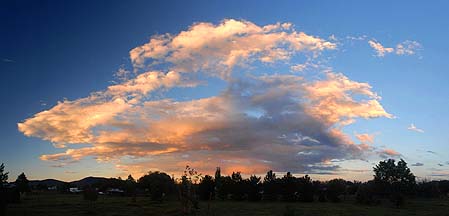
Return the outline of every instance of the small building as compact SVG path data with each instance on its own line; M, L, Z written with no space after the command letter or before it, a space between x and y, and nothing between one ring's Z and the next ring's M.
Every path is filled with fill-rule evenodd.
M83 190L78 189L80 188L74 187L73 188L69 188L69 192L72 193L81 193Z

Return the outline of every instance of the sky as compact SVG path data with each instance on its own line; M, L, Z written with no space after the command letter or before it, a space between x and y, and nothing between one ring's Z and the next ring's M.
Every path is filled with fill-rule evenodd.
M449 63L445 58L449 49L447 23L449 16L445 10L449 5L447 1L420 2L400 1L210 1L7 1L0 2L0 92L2 100L0 130L0 162L5 164L11 180L24 171L30 179L54 178L64 180L76 180L86 176L124 177L129 174L138 177L147 172L159 170L179 176L187 164L204 174L212 174L218 165L226 175L238 170L245 175L255 174L262 175L271 169L280 173L291 172L297 175L308 174L316 179L344 178L350 180L367 180L372 178L372 168L379 160L403 158L419 179L447 179L449 175L449 88L447 84Z

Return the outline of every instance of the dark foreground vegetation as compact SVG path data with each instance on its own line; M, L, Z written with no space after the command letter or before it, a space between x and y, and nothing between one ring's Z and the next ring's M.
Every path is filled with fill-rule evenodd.
M295 203L264 201L259 202L239 201L203 201L199 203L199 208L194 215L203 216L253 216L258 215L273 216L286 216L290 215L303 216L376 216L380 215L399 216L431 216L429 215L442 216L449 215L449 201L441 199L413 199L407 200L405 206L401 208L397 208L393 207L386 202L378 205L362 205L356 204L353 198L348 197L348 199L339 203L327 202L323 203L319 202L312 202L308 203L294 202ZM50 192L43 192L23 197L20 203L8 205L7 216L76 216L80 215L119 216L160 215L174 216L183 215L181 202L175 200L169 199L163 202L156 202L151 200L150 197L138 197L134 203L130 197L112 196L99 196L97 201L92 206L91 202L84 200L82 195L70 194L62 194Z
M405 161L386 160L380 162L374 169L374 179L367 182L352 182L341 179L335 179L328 181L314 181L308 176L295 177L290 172L279 177L271 170L263 177L251 176L245 180L238 171L229 176L222 176L218 167L214 176L203 176L187 166L181 179L175 179L162 172L151 172L136 180L131 175L125 180L118 178L101 178L89 177L82 180L68 183L55 180L29 181L23 173L13 182L7 183L8 173L4 172L4 165L0 166L1 194L1 215L166 215L449 215L449 181L416 182Z

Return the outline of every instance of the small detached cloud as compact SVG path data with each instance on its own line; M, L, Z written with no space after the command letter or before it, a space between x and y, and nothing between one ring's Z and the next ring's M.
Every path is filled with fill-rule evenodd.
M368 41L368 44L373 48L376 53L377 58L378 57L383 57L387 54L393 53L397 55L413 55L417 53L417 51L422 49L422 45L419 43L415 41L407 40L396 45L396 47L387 47L383 45L379 42L374 39Z
M400 153L392 149L384 149L380 151L379 152L380 157L385 158L393 158L391 157L396 158L401 156L401 154Z
M407 129L413 131L421 133L424 133L424 130L416 127L413 123L411 124L410 125Z
M374 40L370 40L369 42L368 40L369 45L375 50L377 56L380 57L384 57L385 55L386 54L394 52L394 48L389 47L385 47L380 43Z
M4 58L3 57L2 62L9 63L14 63L15 61L10 59Z
M412 164L410 165L412 166L424 166L424 164L419 162Z
M362 143L366 143L369 144L367 143L371 144L374 143L374 134L369 134L365 133L363 134L355 134L356 138Z

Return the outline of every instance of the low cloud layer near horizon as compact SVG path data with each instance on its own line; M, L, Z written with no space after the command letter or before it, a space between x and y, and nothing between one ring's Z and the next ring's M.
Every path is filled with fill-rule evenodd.
M319 173L340 169L331 161L356 159L364 160L370 155L381 157L400 156L398 152L391 149L377 149L373 146L374 134L357 134L357 142L342 131L345 126L355 123L357 119L394 118L381 106L380 99L369 83L354 81L343 74L316 66L311 73L303 72L303 66L300 71L297 65L318 65L321 54L338 50L337 42L297 31L291 23L279 23L263 26L259 26L249 21L228 19L218 24L206 23L197 23L177 34L153 35L149 42L130 51L130 59L133 65L131 70L120 69L117 75L120 81L105 89L76 100L64 100L47 110L40 112L18 124L18 128L23 134L52 142L54 146L61 149L61 153L41 155L40 159L66 165L89 157L115 164L119 170L129 173L144 173L149 167L168 172L181 172L186 164L204 172L212 172L218 165L229 171L241 171L245 173L262 173L270 169L300 173ZM186 100L168 96L171 90L207 88L212 79L222 81L225 87L216 95ZM279 72L278 66L297 69L293 71ZM399 46L395 51L401 53L407 46ZM372 42L371 46L379 48L379 44ZM292 61L299 58L305 62Z

